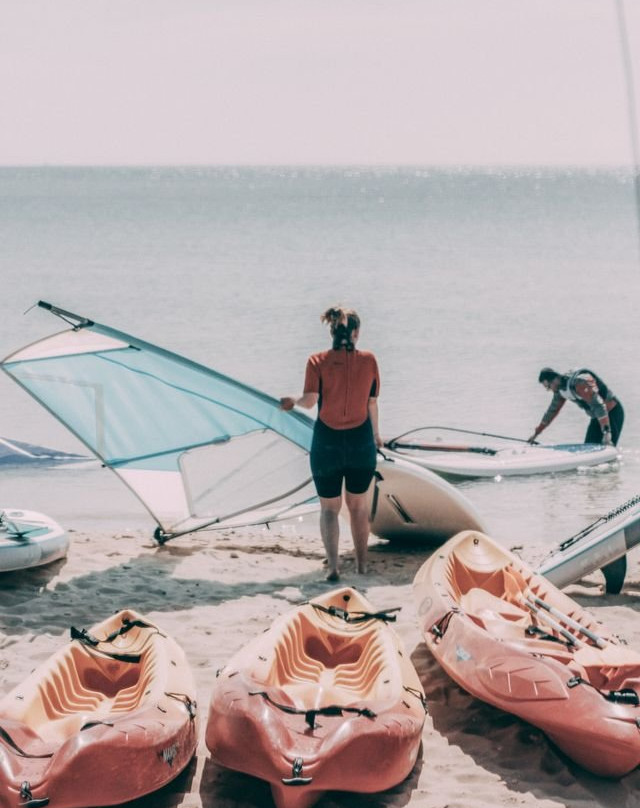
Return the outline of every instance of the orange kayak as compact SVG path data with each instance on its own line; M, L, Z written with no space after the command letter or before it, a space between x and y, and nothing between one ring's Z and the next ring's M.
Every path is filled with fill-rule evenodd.
M407 777L416 762L425 715L424 694L420 680L396 633L389 625L396 615L377 612L363 596L351 588L341 588L319 597L279 617L268 630L239 651L219 674L213 689L205 741L217 763L268 781L277 808L308 808L329 789L368 793L389 789Z
M424 563L414 579L414 593L420 625L429 649L452 679L474 696L515 715L540 728L569 757L588 770L602 776L621 777L640 764L640 654L608 635L583 608L544 578L530 570L521 560L480 532L465 531L451 538Z
M72 641L33 672L25 681L0 700L0 805L63 808L112 805L128 801L153 791L175 778L189 762L196 749L195 685L182 649L156 626L133 611L123 611L86 631L72 630Z

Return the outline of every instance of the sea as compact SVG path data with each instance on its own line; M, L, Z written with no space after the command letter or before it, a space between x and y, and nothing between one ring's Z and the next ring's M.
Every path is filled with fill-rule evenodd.
M0 167L0 277L2 281L1 357L66 326L34 303L43 300L177 352L276 397L301 393L307 355L330 346L319 315L335 302L354 307L363 319L359 347L375 352L381 370L380 425L385 439L422 426L444 426L527 439L548 405L551 396L536 381L541 367L594 369L610 385L626 409L620 461L610 466L559 474L454 483L476 507L493 537L509 545L556 544L640 493L640 378L639 367L640 253L632 171L621 169L424 167ZM43 511L73 530L153 530L156 525L136 498L106 469L94 463L63 467L0 467L0 505ZM0 372L0 432L2 436L70 451L84 451L73 436L6 375ZM552 443L581 442L588 423L584 413L569 403L542 437Z

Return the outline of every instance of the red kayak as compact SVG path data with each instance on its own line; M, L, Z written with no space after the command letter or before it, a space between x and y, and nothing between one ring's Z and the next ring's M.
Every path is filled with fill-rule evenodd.
M271 628L239 651L219 674L212 695L205 741L217 764L269 781L277 808L308 808L329 789L369 793L388 789L405 779L412 770L418 754L425 715L424 692L416 672L399 639L389 624L396 615L377 611L355 589L343 588L314 599L277 619Z
M472 695L521 718L540 728L566 755L585 768L601 776L622 777L640 764L640 653L623 645L603 630L585 610L541 576L530 570L521 560L483 534L467 530L450 539L425 562L414 579L414 593L420 625L429 649L451 678Z
M0 701L0 805L33 808L49 805L53 808L81 808L119 804L153 792L175 778L188 764L196 750L195 685L186 659L180 647L158 627L133 611L123 611L86 631L72 630L72 640Z

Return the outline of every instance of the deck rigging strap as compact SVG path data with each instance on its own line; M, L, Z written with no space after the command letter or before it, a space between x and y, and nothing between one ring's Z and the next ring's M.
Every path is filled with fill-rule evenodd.
M633 706L640 706L640 698L636 690L632 688L625 688L607 691L602 690L596 687L589 681L576 674L567 681L567 687L572 688L581 685L585 685L591 688L604 697L608 701L625 704ZM636 718L636 723L639 721Z
M430 633L434 635L436 642L442 638L448 629L451 620L454 615L461 613L461 609L456 606L452 606L449 610L440 617L429 629Z
M390 613L402 610L401 607L395 607L385 611L372 612L356 611L348 611L340 607L334 606L326 607L320 604L309 602L312 607L317 610L342 619L348 623L354 623L365 622L372 619L379 620L386 623L397 621L397 616Z
M428 708L427 701L425 694L416 688L407 685L403 685L403 689L408 693L412 695L419 700L426 714L428 712Z
M268 702L278 709L289 714L300 715L304 715L306 722L311 729L315 729L315 720L318 715L325 716L341 716L345 713L351 713L373 719L377 718L377 714L369 708L361 708L336 705L331 705L321 708L308 710L296 708L292 706L279 703L273 700L266 691L249 691L250 696L260 695Z
M93 636L85 629L78 630L73 626L70 627L70 632L71 640L75 640L88 647L97 653L123 662L138 663L141 658L141 654L132 654L111 652L97 646L112 643L116 638L125 634L135 627L154 629L159 635L164 636L157 627L141 620L131 620L124 618L122 626L109 634L105 639L101 640Z
M185 707L191 720L195 718L197 711L197 703L186 694L182 693L169 692L165 691L165 696L176 700L182 703Z

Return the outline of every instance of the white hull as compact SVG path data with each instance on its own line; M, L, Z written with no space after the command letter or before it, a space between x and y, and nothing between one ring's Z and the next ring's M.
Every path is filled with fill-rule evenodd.
M369 491L371 511L371 532L378 537L390 540L404 541L413 539L434 544L439 544L464 529L484 530L480 517L472 504L453 486L431 471L406 460L391 456L378 462L376 476Z
M8 508L0 508L0 572L9 571L44 565L65 556L69 545L69 538L65 531L52 519L40 513L32 511Z
M435 473L403 459L390 456L378 458L375 476L368 493L372 534L386 540L411 541L438 545L458 532L467 529L484 530L483 523L475 508L459 490ZM286 522L296 525L302 520L319 511L319 503L316 499L313 503L285 509L278 515L261 513L257 511L212 527L216 529L240 526ZM348 521L348 510L344 504L340 515Z
M609 519L574 541L570 539L558 546L542 563L537 572L543 575L559 588L575 582L587 575L616 561L625 555L631 548L640 543L640 503L636 503L632 508L621 507L622 513Z
M543 474L571 471L581 467L590 467L617 460L618 453L615 447L592 444L560 445L531 445L515 442L495 449L495 454L476 453L463 451L411 450L401 450L393 453L440 474L470 478L492 478L509 476Z

